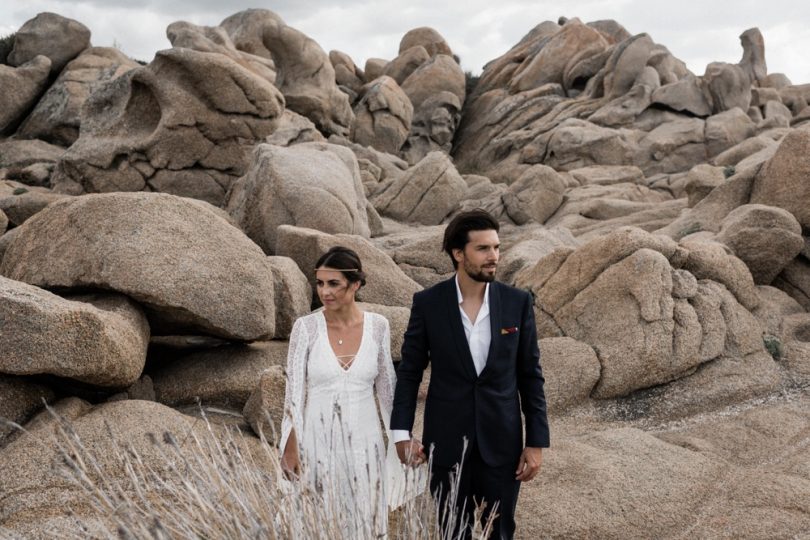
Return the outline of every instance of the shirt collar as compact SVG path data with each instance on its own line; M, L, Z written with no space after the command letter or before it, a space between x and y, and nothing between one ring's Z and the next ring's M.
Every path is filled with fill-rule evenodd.
M460 289L458 278L458 274L456 272L454 279L457 295L457 299L459 306L463 302L463 298L462 293ZM485 291L482 306L488 306L489 300L489 287L490 283L488 281L485 286Z

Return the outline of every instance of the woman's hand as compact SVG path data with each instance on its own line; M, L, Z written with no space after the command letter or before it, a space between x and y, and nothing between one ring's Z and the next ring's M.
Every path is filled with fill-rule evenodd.
M282 471L288 480L294 480L299 477L301 470L301 466L299 457L297 453L289 453L285 452L282 457L281 462Z
M301 471L301 464L298 449L296 433L292 430L289 437L281 458L281 463L282 471L288 480L293 480L299 478Z

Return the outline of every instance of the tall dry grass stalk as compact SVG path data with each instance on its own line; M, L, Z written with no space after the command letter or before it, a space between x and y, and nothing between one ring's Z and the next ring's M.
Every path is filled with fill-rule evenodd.
M213 427L203 415L203 428L180 434L167 433L149 438L149 459L145 458L131 443L119 440L109 427L107 431L112 440L118 470L110 474L109 455L103 468L93 449L86 447L70 423L51 412L56 418L56 438L64 475L82 492L86 507L75 514L82 526L67 538L136 539L339 539L386 538L373 533L374 526L358 529L354 517L345 514L346 507L323 495L323 489L315 489L307 482L285 480L276 449L263 438L259 441L232 428ZM387 538L429 540L453 540L455 524L451 518L440 525L439 515L442 510L423 486L422 491L388 516ZM483 529L478 525L474 538L486 538L491 527L491 520ZM454 485L447 500L448 509L456 499ZM476 518L480 517L482 509L476 508Z

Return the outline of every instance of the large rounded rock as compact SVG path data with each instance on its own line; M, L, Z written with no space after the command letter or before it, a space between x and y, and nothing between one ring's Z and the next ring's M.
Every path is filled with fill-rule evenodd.
M50 374L74 379L102 386L128 386L138 379L144 366L149 335L149 326L141 309L126 297L119 295L95 295L75 296L69 301L36 287L0 276L0 347L3 351L0 361L0 372L15 375Z
M676 538L687 530L697 538L759 538L772 536L776 530L788 537L802 535L807 526L808 505L806 496L810 487L803 447L794 443L806 433L807 421L806 401L800 403L751 408L740 414L733 411L697 424L690 422L682 429L651 433L631 428L607 429L571 437L559 437L554 447L544 452L543 471L535 480L522 487L517 511L518 529L528 538L616 538L639 537Z
M54 13L42 12L32 19L23 24L15 34L14 46L7 59L9 65L19 66L28 62L41 54L51 60L50 71L54 74L59 73L66 64L90 45L90 30L79 22Z
M744 111L736 107L712 116L706 119L705 130L706 149L709 156L715 156L730 148L755 135L756 126Z
M562 248L541 259L533 268L525 268L516 278L516 286L531 288L535 295L539 336L568 336L588 344L597 352L602 368L593 396L600 398L622 396L639 389L684 379L703 363L724 358L741 358L764 353L759 324L747 310L755 307L758 297L749 273L742 262L725 252L719 244L690 243L681 247L668 239L631 228L623 228L592 240L575 250ZM711 400L720 401L731 391L737 399L746 389L727 387L712 389ZM750 397L763 388L748 386Z
M16 429L4 422L10 421L22 426L31 416L42 408L44 403L52 400L55 395L51 389L22 377L0 375L0 449L4 446L6 441L15 433Z
M414 114L410 132L400 154L411 164L419 163L429 152L438 151L450 154L455 131L460 121L462 107L462 103L455 94L447 91L441 91L428 98Z
M271 256L267 261L273 275L276 307L274 339L286 339L290 336L294 322L298 318L309 313L312 300L312 289L306 277L298 267L294 260L287 257Z
M157 401L166 405L177 406L199 403L204 406L221 406L238 411L242 409L254 389L262 371L273 366L285 366L288 344L283 341L254 342L249 345L228 345L189 353L158 368L151 374Z
M97 89L85 103L80 136L59 163L52 179L55 189L73 194L119 191L157 191L201 199L219 206L232 183L246 172L254 145L273 132L284 108L284 98L274 85L226 56L183 48L175 48L159 52L149 65L126 73Z
M275 65L271 59L241 51L236 48L225 29L221 27L213 27L199 26L183 21L178 21L169 25L166 30L166 34L173 47L179 47L191 49L202 52L222 54L230 58L242 66L272 83L276 81Z
M285 414L284 405L287 378L283 366L271 366L260 373L259 382L249 397L242 411L243 416L257 435L262 435L272 444L279 444L281 437L281 422Z
M358 291L358 300L365 302L390 306L403 306L410 307L414 293L422 289L420 285L407 276L385 252L377 248L366 239L358 236L344 234L330 235L318 231L286 225L281 225L278 230L277 254L292 258L310 281L314 284L315 264L320 256L334 246L340 245L352 249L357 252L363 265L363 269L367 276L367 284Z
M69 197L66 195L54 193L46 188L25 186L17 182L7 181L0 181L0 210L8 217L8 221L16 226L20 225L52 202ZM1 225L0 231L4 229Z
M531 59L518 66L510 83L510 92L515 93L535 89L547 83L557 83L562 84L568 68L576 64L582 59L590 57L606 49L609 44L600 32L577 21L571 21L554 34Z
M748 111L751 101L751 84L745 71L737 65L720 62L711 62L706 68L703 78L708 93L711 97L714 112L718 113L730 110L736 107L744 111Z
M271 11L262 9L249 9L233 15L223 20L220 26L224 27L239 49L272 59L277 70L276 85L284 96L288 108L311 119L322 132L330 134L347 135L354 118L348 98L337 86L334 68L326 52L312 39L298 30L286 25L280 17Z
M22 168L41 163L54 164L64 152L64 148L57 146L38 140L22 140L11 139L0 142L0 168Z
M371 196L371 201L380 214L401 221L417 222L427 225L439 224L456 206L462 199L467 188L467 184L461 177L446 154L439 152L431 152L415 166L391 182L383 190Z
M47 83L50 67L50 62L45 56L39 56L16 68L0 64L0 85L3 89L0 99L0 135L11 132L23 118L26 113L36 101L45 88Z
M545 381L544 390L550 414L555 415L588 400L592 391L600 378L601 365L595 352L589 345L568 337L542 338L538 343L541 354L541 363Z
M804 229L810 228L810 171L810 131L798 129L790 132L784 137L775 154L762 168L754 181L749 202L780 207L792 213Z
M202 463L198 473L229 465L212 454L232 441L234 451L240 451L255 469L243 474L270 474L270 455L255 438L223 433L219 429L154 402L135 400L118 401L95 406L73 398L56 403L55 413L71 424L63 424L44 412L26 426L28 432L11 443L0 454L0 491L4 496L0 501L0 524L23 538L67 537L79 534L102 537L116 535L116 528L107 521L105 531L95 531L110 516L93 506L84 490L76 487L76 471L66 460L66 455L88 464L86 480L108 495L114 494L132 501L143 495L148 500L165 496L165 490L185 490L190 479L186 468L177 463ZM142 479L161 478L160 487L148 481L133 481L130 475L135 469ZM81 455L67 454L69 447L81 443ZM222 499L210 493L212 505L221 504ZM59 435L60 430L69 429L70 435ZM123 465L129 459L130 467Z
M542 225L559 207L563 201L565 189L565 183L561 176L551 168L543 165L534 165L525 171L506 191L502 197L508 215L516 224L522 225L532 220Z
M810 259L804 256L798 256L786 266L782 273L781 272L773 282L773 285L781 289L787 293L807 310L810 311Z
M407 79L407 77L432 57L423 46L413 46L401 52L394 60L393 60L386 65L383 74L392 78L400 85Z
M439 54L448 55L452 55L452 51L447 43L440 33L434 29L429 27L418 27L407 32L402 38L399 45L399 52L400 54L415 47L423 47L431 58Z
M352 128L352 139L356 142L365 146L372 146L378 150L392 154L396 154L407 138L410 130L413 117L413 106L408 98L393 78L384 76L367 84L361 91L361 95L354 108L356 120Z
M419 111L423 104L432 96L444 91L450 92L456 96L462 105L465 99L465 77L461 68L452 57L444 54L440 54L423 64L407 77L401 85L402 89L410 100L415 111Z
M336 82L338 86L355 93L359 92L363 84L362 79L364 75L348 54L337 50L333 50L329 52L329 59L335 70Z
M507 247L501 246L501 257L498 264L498 279L506 283L513 284L515 277L525 268L533 266L541 259L561 247L575 247L579 244L567 228L551 228L539 227L519 236L515 243ZM449 259L441 249L441 238L437 238L435 251L441 253L449 264Z
M288 147L280 147L267 144L256 147L248 174L237 182L229 196L226 208L250 238L269 254L276 253L277 228L284 224L316 229L330 234L343 233L370 236L365 197L356 158L349 149L326 143L305 143Z
M401 351L405 333L410 316L410 307L385 305L362 302L358 302L358 306L361 310L381 315L387 319L389 324L391 341L390 346L390 351L393 362L397 362L401 360Z
M711 113L711 107L707 100L704 92L702 80L692 75L676 81L662 86L654 91L651 98L653 104L662 105L676 111L688 113L701 117L708 117Z
M165 194L120 193L83 196L55 202L22 225L19 233L4 254L0 274L45 288L102 288L124 293L141 303L147 311L154 334L200 332L226 338L252 340L273 335L275 308L273 278L264 253L240 231L229 223L208 204Z
M726 179L723 169L706 164L702 164L694 167L688 172L685 188L686 193L688 197L688 206L693 207L711 193L713 189L723 184Z
M762 285L769 284L800 251L804 246L801 227L794 216L787 211L779 208L755 204L741 206L729 213L722 222L720 231L716 239L730 248L748 267L756 284Z
M375 245L391 256L400 269L412 279L424 287L429 287L452 276L454 269L449 257L441 249L444 227L440 226L433 227L421 227L405 230L401 234L391 233L376 239Z
M87 49L67 65L56 80L38 102L35 108L19 128L18 136L23 138L40 139L65 146L69 146L78 139L81 122L81 110L88 97L98 88L126 72L139 67L138 63L132 60L117 49L109 47L93 47Z

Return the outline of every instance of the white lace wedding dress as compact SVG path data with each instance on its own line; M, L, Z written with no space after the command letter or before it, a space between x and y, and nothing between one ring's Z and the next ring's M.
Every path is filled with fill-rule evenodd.
M361 538L384 537L387 531L388 495L396 482L398 462L384 443L380 420L388 430L395 383L395 375L390 352L390 333L388 321L380 315L364 311L361 343L356 356L348 369L342 368L329 342L324 314L319 311L296 320L293 328L289 345L285 402L285 414L282 424L281 450L285 448L291 429L295 428L302 462L304 480L310 482L323 497L330 517L340 516L340 529L351 532L350 537Z

